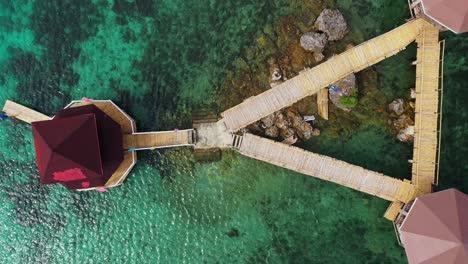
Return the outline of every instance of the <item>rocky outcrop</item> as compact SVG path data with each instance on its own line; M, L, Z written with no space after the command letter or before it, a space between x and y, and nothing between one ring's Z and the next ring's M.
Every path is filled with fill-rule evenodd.
M344 96L351 96L353 92L353 89L357 89L356 82L356 78L354 73L351 73L344 78L331 85L339 90L340 91L336 91L330 90L329 93L329 97L332 102L336 107L345 111L351 111L351 108L344 105L340 102L340 98Z
M315 23L315 27L319 30L326 33L329 41L334 41L342 39L347 34L348 30L347 24L344 17L339 10L324 9L320 14Z
M301 36L300 41L301 46L306 50L314 53L314 57L317 62L323 60L324 56L322 52L325 48L328 42L328 38L326 34L325 33L313 32L308 32Z
M251 126L250 125L248 129L255 130L271 138L275 138L283 140L289 144L293 144L298 140L306 140L314 136L320 135L320 130L314 129L310 123L306 122L303 118L297 111L292 108L289 108L285 110L278 111L262 119L258 122Z
M396 99L390 103L389 106L389 111L396 113L398 115L399 115L403 114L405 110L406 104L404 100L405 99Z
M399 140L403 142L409 142L413 140L414 136L414 122L409 116L405 114L401 114L398 118L394 119L393 118L392 124L394 128L398 131L397 138Z
M270 77L269 82L270 82L270 86L273 87L279 84L283 81L283 74L278 64L274 58L270 58L268 61L270 73Z
M410 142L414 140L414 126L408 126L407 128L400 130L397 136L397 139L402 142Z

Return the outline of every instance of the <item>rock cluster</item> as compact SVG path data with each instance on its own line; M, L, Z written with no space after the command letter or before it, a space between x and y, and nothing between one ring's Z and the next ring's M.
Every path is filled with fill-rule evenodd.
M389 104L389 110L394 116L390 121L393 126L398 132L397 139L402 142L408 142L413 141L414 137L414 122L409 115L405 114L407 108L407 104L404 99L396 99Z
M266 117L255 123L253 127L248 128L262 133L266 136L272 138L278 138L283 139L285 143L292 144L299 140L306 140L314 136L320 135L320 130L313 128L311 124L305 121L301 115L296 111L292 108L287 109L278 111Z
M389 104L389 110L394 112L398 115L402 115L405 110L405 101L402 99L395 99L394 101Z
M300 41L301 46L306 50L309 51L316 53L322 53L326 46L328 41L328 37L325 33L313 32L307 32L301 36Z
M334 41L342 39L348 33L348 29L347 24L344 17L339 10L324 9L319 16L315 22L315 27L319 30L326 33L330 41Z
M340 90L338 91L329 90L329 96L330 100L336 107L345 111L351 111L351 108L345 106L340 102L340 98L343 96L351 96L353 89L357 89L356 81L356 77L354 73L351 73L342 79L332 84L332 86Z
M347 24L343 16L339 10L324 9L316 20L314 25L317 31L308 32L302 35L300 39L300 44L305 50L313 52L315 60L318 62L324 59L323 52L329 40L330 41L334 41L342 39L346 35L348 31Z

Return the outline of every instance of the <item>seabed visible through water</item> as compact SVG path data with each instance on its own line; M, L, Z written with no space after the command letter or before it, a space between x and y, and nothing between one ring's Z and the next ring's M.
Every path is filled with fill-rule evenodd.
M197 162L189 148L145 152L124 185L104 193L92 192L81 193L68 191L60 185L40 186L29 125L7 121L0 124L0 262L9 263L299 263L406 263L404 251L396 242L392 225L382 217L388 202L342 187L247 158L230 151L223 152L221 160L214 162ZM268 88L268 57L291 58L290 74L295 75L299 69L309 63L297 48L298 36L309 29L313 20L325 6L341 9L351 30L345 39L327 48L326 55L341 52L349 42L356 44L403 24L409 16L406 1L366 0L308 1L205 1L95 0L83 2L74 0L26 1L0 0L0 102L11 99L51 115L71 100L82 97L111 99L135 117L140 131L181 129L191 126L192 112L202 108L218 112ZM386 107L394 98L409 97L409 89L414 86L414 69L415 47L410 47L402 53L358 74L360 104L350 114L331 108L331 121L317 123L323 134L299 145L303 148L327 155L399 178L410 177L411 145L398 142L387 124ZM462 177L468 175L467 154L468 108L463 90L468 77L467 55L468 41L467 36L444 33L441 38L446 38L444 114L440 189L454 186L467 194L468 184ZM251 71L256 78L248 80Z

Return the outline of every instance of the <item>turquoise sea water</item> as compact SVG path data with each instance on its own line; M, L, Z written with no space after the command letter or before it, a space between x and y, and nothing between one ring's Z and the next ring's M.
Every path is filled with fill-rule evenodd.
M183 148L142 153L136 167L123 186L104 192L73 193L58 185L39 186L30 127L19 122L0 122L0 263L406 263L403 249L396 243L391 223L381 218L389 202L342 187L247 158L230 151L223 152L221 161L207 163L197 162L189 148ZM312 20L324 6L339 8L347 18L351 31L347 39L330 47L328 53L341 51L347 41L355 44L400 25L409 17L406 1L366 0L313 1L287 0L259 1L198 1L104 0L82 1L73 0L25 1L0 0L0 103L9 98L48 114L52 114L73 99L84 97L112 99L136 119L140 131L190 127L192 112L203 106L218 111L225 109L228 95L237 93L239 87L226 81L243 70L238 61L247 61L250 70L264 82L267 56L289 52L281 38L285 28L291 26L299 31L307 30ZM409 88L414 87L414 69L409 65L415 57L415 47L410 47L402 53L358 75L361 103L351 114L342 113L331 107L335 120L319 123L323 135L299 145L304 148L338 158L400 178L408 178L410 174L411 145L397 142L387 124L387 114L374 111L398 97L407 97ZM456 187L468 194L467 134L468 124L465 84L468 80L467 52L468 40L466 36L443 33L446 42L444 114L440 189ZM257 49L263 35L279 35L273 50Z

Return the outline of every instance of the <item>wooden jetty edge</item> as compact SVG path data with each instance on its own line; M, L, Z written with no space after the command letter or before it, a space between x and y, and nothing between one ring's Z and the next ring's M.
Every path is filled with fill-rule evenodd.
M256 96L248 98L246 101L225 111L221 115L222 119L229 131L235 132L260 119L272 113L292 104L305 97L313 94L339 80L351 73L356 72L375 64L399 52L416 39L421 32L423 27L429 23L422 19L414 19L401 26L361 44L340 54L333 57L311 69L307 69L300 74Z
M48 116L29 108L9 100L7 100L4 106L2 111L12 118L15 118L30 124L34 122L49 120L52 118Z
M132 148L136 150L140 150L158 148L162 148L182 146L190 146L194 144L193 137L193 129L188 129L184 130L168 131L148 132L128 134L123 136L123 143L124 149L128 150Z
M439 140L439 95L440 55L441 49L439 41L439 30L435 27L428 23L424 25L422 33L416 40L418 46L417 50L416 79L415 126L412 173L412 181L417 187L421 195L427 194L432 192L432 186L436 181L437 160Z
M309 152L304 150L247 133L242 136L237 135L233 137L233 145L241 154L301 173L332 182L363 192L391 201L397 201L407 203L415 198L416 190L415 186L408 182L397 179L375 172L329 157Z

